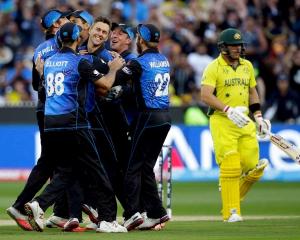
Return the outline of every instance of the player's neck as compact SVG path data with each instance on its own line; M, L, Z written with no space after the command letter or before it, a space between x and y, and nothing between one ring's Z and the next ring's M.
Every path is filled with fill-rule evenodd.
M239 59L234 59L228 56L223 56L223 57L228 64L229 65L234 69L236 69L238 67L239 63Z
M90 41L88 41L87 48L89 53L93 53L94 52L101 47L104 43L100 44L101 45L96 45L94 44Z

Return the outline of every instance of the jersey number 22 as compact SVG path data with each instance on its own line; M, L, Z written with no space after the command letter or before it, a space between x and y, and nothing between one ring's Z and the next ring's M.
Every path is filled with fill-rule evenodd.
M156 74L155 78L155 82L158 83L158 87L155 93L155 96L158 97L164 96L168 95L168 87L170 79L170 77L169 73L159 74L161 73L157 74Z

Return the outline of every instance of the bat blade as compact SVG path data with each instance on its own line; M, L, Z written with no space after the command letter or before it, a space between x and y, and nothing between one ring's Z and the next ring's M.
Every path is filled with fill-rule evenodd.
M296 162L299 164L300 164L300 149L296 146L285 139L281 136L277 134L270 133L270 141L279 148L283 151L289 156Z

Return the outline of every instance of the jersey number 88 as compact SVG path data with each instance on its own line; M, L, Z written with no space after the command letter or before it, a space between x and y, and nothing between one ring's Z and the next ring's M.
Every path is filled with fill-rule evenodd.
M60 72L54 75L53 73L51 73L47 74L46 79L46 86L47 96L51 97L54 93L55 94L59 96L63 94L64 90L64 84L63 86L64 78L64 74Z

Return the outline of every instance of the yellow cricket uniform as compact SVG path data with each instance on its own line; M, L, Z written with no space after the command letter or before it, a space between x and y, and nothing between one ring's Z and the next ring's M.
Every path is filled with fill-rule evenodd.
M255 167L258 162L259 156L258 142L256 136L256 130L255 125L252 121L246 126L242 128L238 128L232 121L228 119L225 113L215 110L210 117L210 128L213 140L217 163L220 165L225 155L231 152L238 152L240 157L242 172L247 172ZM215 88L215 96L223 103L232 107L241 106L249 107L249 89L256 86L256 81L254 75L254 70L250 61L240 58L238 67L234 69L225 61L221 54L221 55L207 66L203 74L202 85L208 85Z
M254 172L254 177L250 176L245 179L241 178L242 174L250 172L257 165L259 158L259 151L255 125L252 121L242 128L237 127L222 111L216 110L210 115L210 130L213 138L216 160L220 168L220 181L222 204L222 214L225 221L229 220L230 216L235 212L239 215L241 214L240 207L240 201L249 190L252 185L262 175L256 176L258 174ZM236 69L229 65L221 55L207 66L203 74L202 85L207 85L213 87L215 96L223 103L231 107L242 106L249 108L249 93L250 89L256 86L253 66L249 61L241 58L239 60L239 64Z

